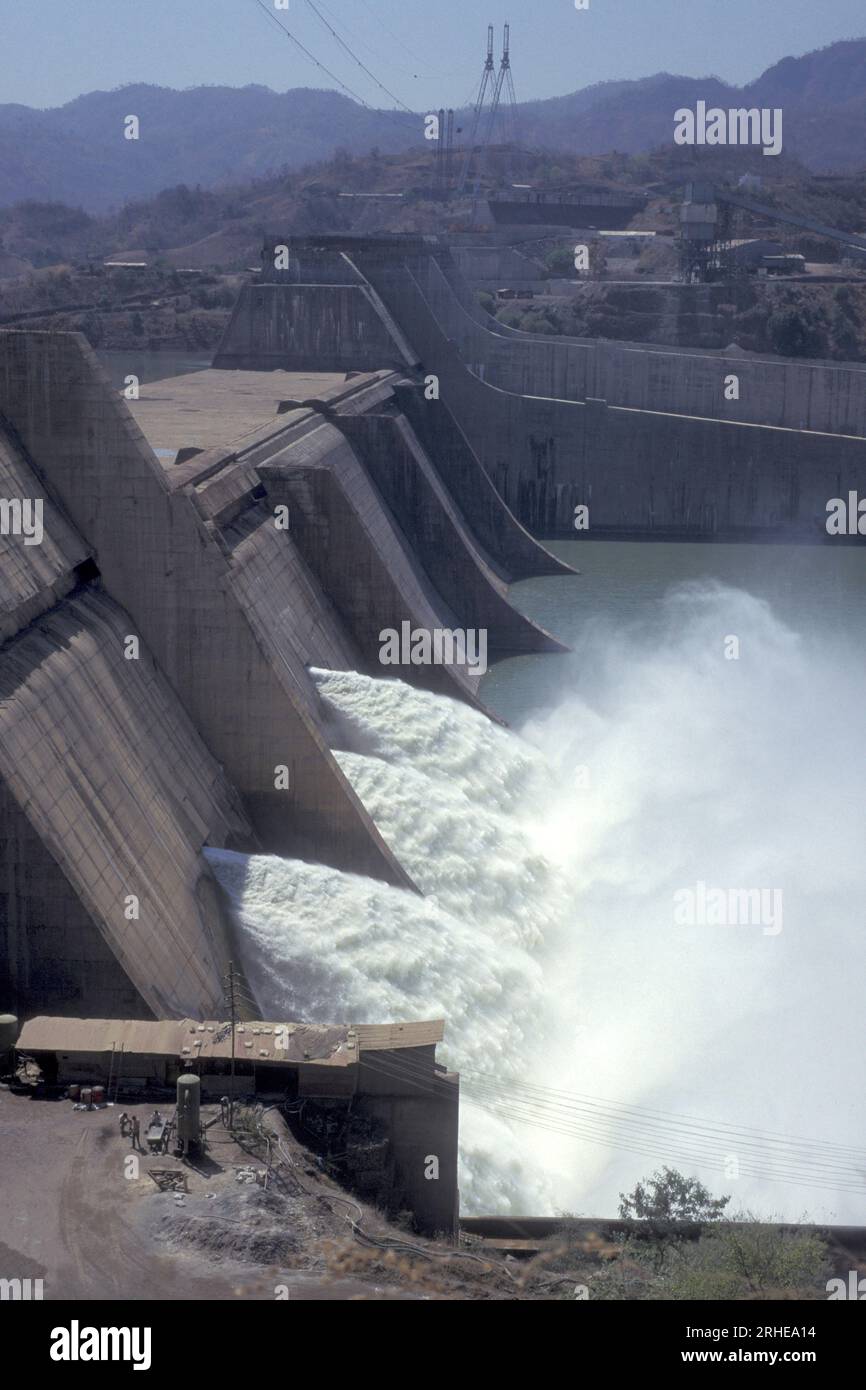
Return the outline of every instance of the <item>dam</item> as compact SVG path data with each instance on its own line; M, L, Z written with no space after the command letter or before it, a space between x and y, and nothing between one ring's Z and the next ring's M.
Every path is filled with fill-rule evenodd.
M202 846L292 855L409 887L408 876L389 850L332 756L328 723L309 669L376 671L379 632L407 620L420 629L485 628L492 655L564 650L558 641L510 607L506 588L515 575L568 572L512 517L460 436L437 467L400 405L419 388L393 373L207 371L144 387L131 406L109 389L89 347L74 335L8 332L0 341L4 482L8 495L46 499L45 544L36 548L5 535L3 702L4 907L3 992L19 1012L54 1009L80 1014L176 1014L214 1013L230 942ZM480 708L477 673L458 665L406 667L406 678ZM168 883L158 867L164 854L177 880Z
M437 237L293 239L290 269L273 269L281 243L270 238L263 250L260 283L244 288L214 364L263 370L302 361L331 367L349 350L357 362L413 363L436 378L442 412L455 421L510 509L535 535L573 536L576 507L588 506L592 535L812 541L824 540L828 498L839 496L839 478L862 488L866 443L866 371L861 364L810 362L731 352L703 352L527 334L495 322L478 306L449 248ZM427 404L428 429L436 429L436 411Z
M574 508L589 506L591 539L825 542L826 500L862 483L862 368L533 337L485 320L446 245L427 238L292 239L292 270L264 273L243 289L211 369L116 393L79 335L33 331L0 331L0 459L5 497L45 499L44 543L3 534L0 678L0 1005L22 1015L133 1021L223 1018L225 972L240 959L253 1017L369 1024L436 1013L483 1120L467 1126L467 1200L502 1210L526 1191L500 1156L511 1151L505 1099L489 1103L490 1038L505 1061L497 1085L513 1086L562 1043L548 1018L537 944L560 939L576 885L549 866L566 815L595 835L566 782L582 761L558 727L539 759L510 736L471 664L381 666L382 631L485 631L491 662L572 661L556 624L520 611L513 586L577 584L580 557L544 541L574 537ZM786 640L746 606L742 624L784 664ZM740 400L726 403L720 384L732 372L741 376Z
M479 309L446 243L431 237L293 239L289 271L270 271L276 240L265 244L262 275L242 291L211 369L142 386L130 400L110 389L90 348L76 335L8 330L0 333L0 449L5 497L46 499L44 544L4 534L2 633L3 967L2 994L15 1009L107 1014L214 1012L231 935L202 847L284 855L414 888L333 756L340 739L311 674L312 669L379 674L382 631L485 631L491 659L565 651L562 641L515 609L507 593L512 582L571 572L536 536L573 535L574 507L588 505L591 535L823 540L826 499L862 482L866 428L862 367L719 356L527 335L493 322ZM466 664L401 666L402 679L484 711L478 672ZM742 379L739 401L723 402L719 381L735 366ZM175 880L168 884L157 868L164 854Z

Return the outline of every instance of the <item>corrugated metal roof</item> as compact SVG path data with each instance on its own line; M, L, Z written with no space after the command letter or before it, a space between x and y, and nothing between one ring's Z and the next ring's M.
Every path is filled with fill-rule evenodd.
M361 1050L384 1050L435 1045L443 1040L445 1027L444 1020L434 1020L421 1022L410 1022L355 1026Z
M106 1052L122 1050L125 1054L169 1056L192 1062L199 1058L229 1059L231 1055L231 1024L227 1021L168 1020L152 1021L87 1019L39 1016L24 1023L16 1046L23 1052ZM427 1046L443 1040L444 1022L325 1026L279 1021L240 1022L236 1026L235 1057L258 1063L310 1063L333 1066L350 1066L362 1051Z

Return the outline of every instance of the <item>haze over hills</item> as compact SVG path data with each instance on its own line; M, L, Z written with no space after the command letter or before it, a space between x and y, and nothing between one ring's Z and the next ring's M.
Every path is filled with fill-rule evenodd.
M216 187L327 159L339 148L361 155L376 147L388 153L423 144L422 113L372 110L335 91L300 88L277 94L266 87L197 87L182 91L136 84L108 92L92 92L56 109L38 110L17 104L0 106L0 206L27 199L56 200L99 212L179 183ZM640 153L671 142L674 110L702 99L712 104L784 107L784 151L816 171L849 171L866 165L866 39L853 39L798 57L785 57L746 87L731 87L715 77L694 78L663 73L635 81L605 82L562 97L523 103L520 108L520 141L524 145L592 154L611 152ZM124 140L123 119L132 113L140 117L141 139ZM457 126L466 126L466 113L457 112Z
M637 224L674 231L682 185L692 179L734 183L745 171L763 176L761 200L797 210L824 223L854 231L866 226L866 173L830 177L812 174L786 155L768 161L758 150L666 146L649 154L588 156L564 152L489 150L463 197L431 198L434 169L429 150L418 147L395 154L344 155L301 171L278 174L212 189L176 185L144 198L131 200L116 212L95 215L59 202L24 201L0 210L0 282L44 266L98 262L107 256L230 272L257 263L264 233L299 236L318 233L376 235L385 232L425 232L457 230L475 224L475 186L481 199L504 192L513 180L538 184L576 184L650 195L647 211L636 219ZM372 191L401 197L350 197Z

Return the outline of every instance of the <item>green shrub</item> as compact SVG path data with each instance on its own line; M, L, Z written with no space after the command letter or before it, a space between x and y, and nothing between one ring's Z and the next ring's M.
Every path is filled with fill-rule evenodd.
M793 306L777 310L769 318L767 327L773 351L785 356L800 357L819 357L826 351L826 340L825 335L812 316L798 307Z
M665 1297L678 1300L745 1299L789 1295L795 1291L800 1297L823 1296L826 1282L827 1251L824 1242L814 1233L802 1231L784 1231L775 1226L755 1222L737 1223L723 1222L704 1233L698 1242L679 1243L670 1253L664 1280Z
M560 330L543 312L535 310L526 314L519 325L522 330L530 333L556 335Z

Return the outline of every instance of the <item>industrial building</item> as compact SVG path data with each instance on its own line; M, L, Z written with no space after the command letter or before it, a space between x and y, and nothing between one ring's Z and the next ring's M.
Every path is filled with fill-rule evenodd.
M203 1103L231 1094L233 1069L236 1095L287 1101L304 1134L314 1133L304 1116L327 1117L327 1128L348 1184L387 1210L411 1210L418 1230L431 1234L454 1233L458 1215L457 1169L459 1078L436 1063L436 1047L445 1034L443 1021L363 1025L321 1026L288 1022L242 1021L233 1025L225 1021L88 1019L40 1016L24 1022L15 1046L18 1053L34 1059L47 1081L57 1086L103 1084L108 1096L133 1100L173 1092L184 1073L199 1077Z

